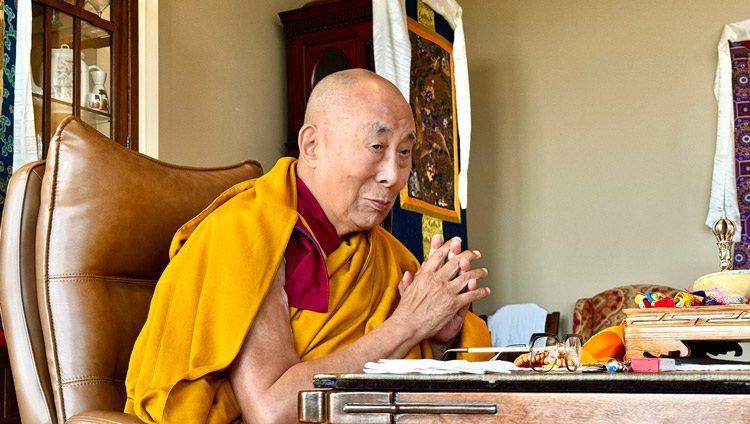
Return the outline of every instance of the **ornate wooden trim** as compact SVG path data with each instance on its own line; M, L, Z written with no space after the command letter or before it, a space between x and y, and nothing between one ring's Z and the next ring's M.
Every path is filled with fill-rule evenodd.
M285 12L279 14L287 37L293 37L302 34L370 21L372 20L372 5L370 0L342 0L321 4L307 5L302 8Z
M656 356L674 351L679 351L681 356L687 356L689 351L682 341L687 340L717 340L736 341L750 339L750 305L720 305L684 308L624 309L626 317L625 337L626 355L630 359L641 357L647 352Z

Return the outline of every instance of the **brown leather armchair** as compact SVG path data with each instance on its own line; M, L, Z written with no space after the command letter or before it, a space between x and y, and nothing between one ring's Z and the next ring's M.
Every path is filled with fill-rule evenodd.
M16 171L9 184L0 237L0 304L22 422L33 423L93 422L139 423L135 417L122 413L126 397L124 383L132 346L146 318L154 285L168 261L168 247L174 232L224 190L235 183L262 175L258 162L247 162L231 167L211 169L186 168L160 162L121 147L76 118L67 118L59 127L50 146L48 160L29 164Z

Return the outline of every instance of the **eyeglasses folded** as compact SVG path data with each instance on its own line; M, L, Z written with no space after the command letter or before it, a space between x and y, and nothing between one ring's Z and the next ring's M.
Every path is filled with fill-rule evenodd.
M567 334L560 339L557 335L549 333L534 333L527 345L515 345L503 347L480 347L447 349L441 356L441 360L446 360L451 353L496 353L490 360L496 360L502 353L519 353L525 356L523 362L528 364L531 369L538 372L545 372L564 367L570 371L575 371L580 368L581 349L584 341L579 334Z

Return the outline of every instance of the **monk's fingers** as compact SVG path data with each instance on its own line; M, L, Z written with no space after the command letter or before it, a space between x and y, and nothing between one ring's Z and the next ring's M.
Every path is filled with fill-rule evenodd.
M448 260L437 273L438 278L446 280L450 280L460 273L468 272L471 268L471 262L482 256L478 251L467 250L457 255L452 258L448 258Z
M464 293L458 295L458 302L462 307L467 306L474 302L478 301L485 298L490 295L491 292L489 288L485 287L481 287L476 289L472 291L468 291Z
M432 255L439 247L443 245L444 241L442 234L434 234L431 240L430 249L428 256L428 257Z
M404 293L406 289L413 281L413 275L408 271L406 271L403 276L398 286L400 296L403 297Z
M471 251L467 250L459 254L457 257L459 261L459 266L460 272L468 272L471 268L471 262L480 258L481 258L481 253L475 249Z
M459 243L453 244L452 244L447 257L447 260L451 260L461 253L461 245L460 240L459 238Z
M466 287L469 291L473 289L468 288L469 285L473 285L474 289L476 289L476 285L478 280L485 278L488 274L487 268L481 268L479 269L473 269L467 272L460 274L449 283L449 286L454 293L459 293L465 289Z
M423 264L422 268L428 271L435 272L439 270L445 261L449 252L451 247L461 243L460 238L456 237L446 242L432 253Z
M446 262L440 269L436 274L439 279L443 281L449 281L456 277L460 273L461 269L462 258L458 256L454 256L453 258L446 261ZM465 259L462 260L465 261Z

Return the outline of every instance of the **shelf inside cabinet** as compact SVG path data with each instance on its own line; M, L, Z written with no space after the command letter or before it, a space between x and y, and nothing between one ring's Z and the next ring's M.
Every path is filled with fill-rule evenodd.
M109 123L111 121L111 117L109 111L105 111L82 106L80 108L83 120L90 123L97 124ZM54 98L51 98L52 112L54 114L62 113L68 115L72 115L72 103L64 100ZM33 93L33 98L41 104L43 98L41 94Z

